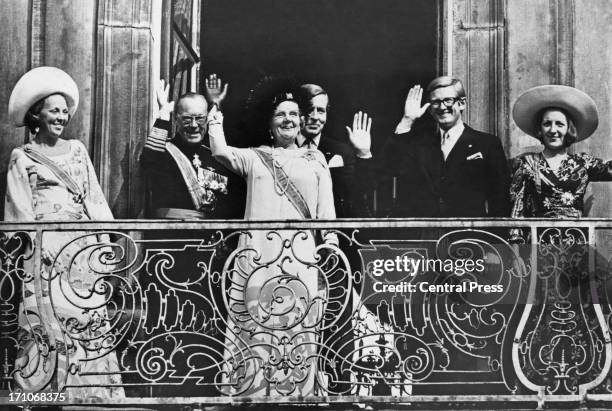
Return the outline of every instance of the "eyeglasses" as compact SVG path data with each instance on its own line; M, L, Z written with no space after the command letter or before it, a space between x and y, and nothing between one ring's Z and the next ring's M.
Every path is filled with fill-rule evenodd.
M443 105L448 108L452 107L455 103L455 102L463 100L462 99L462 97L449 97L447 98L434 100L430 101L430 105L435 108L439 108L442 104Z
M205 116L180 116L179 119L184 125L188 125L192 123L194 121L199 124L203 124L207 121Z

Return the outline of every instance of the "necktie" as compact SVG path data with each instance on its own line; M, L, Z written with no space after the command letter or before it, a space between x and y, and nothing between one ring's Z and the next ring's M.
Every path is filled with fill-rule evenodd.
M313 139L311 138L306 137L301 147L304 148L312 149L316 149L317 147Z
M448 155L450 151L450 137L448 131L442 135L441 145L441 149L444 159L446 160Z

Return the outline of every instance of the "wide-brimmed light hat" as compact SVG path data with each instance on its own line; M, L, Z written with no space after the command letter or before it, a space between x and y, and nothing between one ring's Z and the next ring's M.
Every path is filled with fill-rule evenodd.
M10 121L17 127L23 126L25 116L29 109L38 101L52 94L62 94L65 98L71 118L73 116L78 106L79 98L78 87L72 78L64 71L56 67L42 66L33 69L24 74L18 81L13 89L9 100L8 111Z
M516 101L513 108L513 118L518 127L527 134L537 138L540 127L537 116L545 108L559 108L565 111L571 118L577 129L577 141L585 139L592 135L598 126L598 113L596 105L592 98L584 92L573 87L558 85L545 85L531 88L523 93Z

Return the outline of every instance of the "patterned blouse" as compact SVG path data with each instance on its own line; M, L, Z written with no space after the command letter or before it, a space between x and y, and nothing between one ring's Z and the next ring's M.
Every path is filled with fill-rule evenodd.
M561 163L557 171L553 171L542 154L528 154L519 158L514 172L510 190L512 205L511 217L515 218L528 217L567 218L578 218L582 217L584 195L590 181L612 181L612 161L605 162L585 153L575 154L570 154Z
M12 151L7 174L7 190L5 200L5 221L71 220L89 219L94 220L113 220L112 213L100 187L94 168L84 145L79 140L68 140L70 149L67 153L48 157L61 169L71 177L80 189L84 196L83 201L76 201L75 197L68 189L65 182L46 166L34 161L26 155L22 148L16 148Z

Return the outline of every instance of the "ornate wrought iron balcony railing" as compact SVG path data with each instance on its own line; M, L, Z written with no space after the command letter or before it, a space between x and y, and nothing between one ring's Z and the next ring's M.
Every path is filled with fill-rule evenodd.
M458 405L478 402L519 404L535 408L551 402L590 406L612 405L612 342L610 337L612 278L612 219L553 220L469 219L444 220L369 219L322 221L148 221L1 223L0 322L0 405L32 404L47 405L63 399L63 404L123 404L127 405L282 403L407 403L446 402Z

